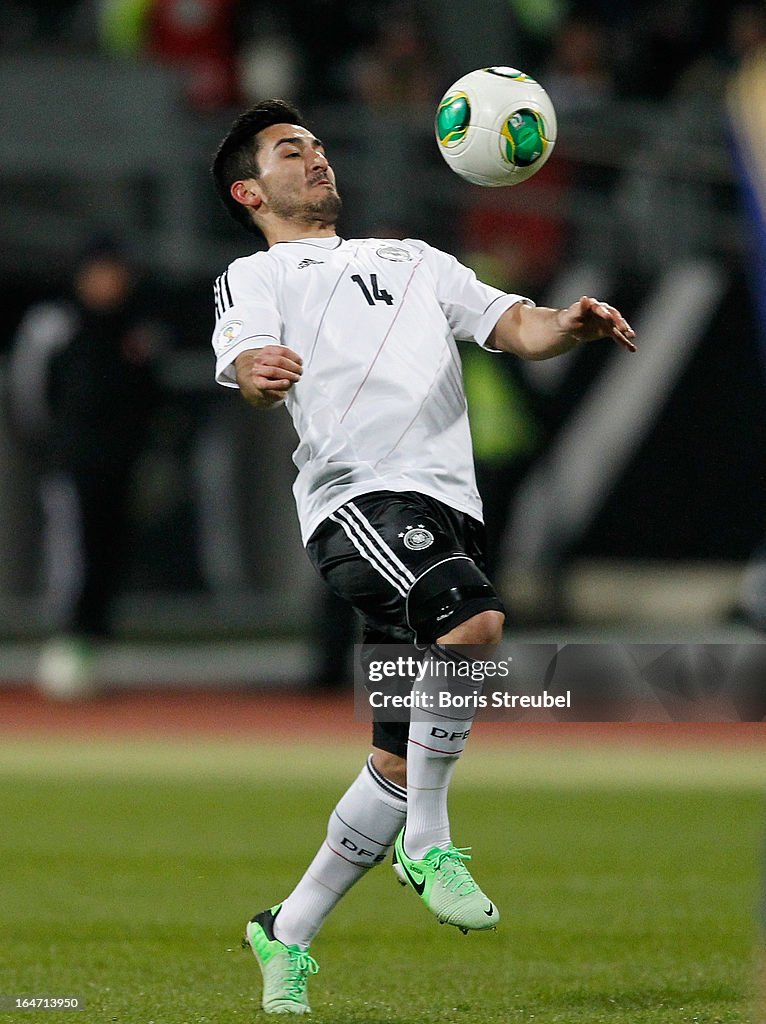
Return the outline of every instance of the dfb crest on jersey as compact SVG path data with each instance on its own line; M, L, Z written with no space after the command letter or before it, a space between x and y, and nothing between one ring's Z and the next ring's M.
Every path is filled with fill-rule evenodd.
M376 255L388 260L396 262L404 262L411 261L413 257L409 251L403 248L394 246L387 245L379 247L376 251Z
M434 535L420 523L415 527L407 526L403 532L398 535L402 538L404 544L409 550L418 551L428 548L434 542Z

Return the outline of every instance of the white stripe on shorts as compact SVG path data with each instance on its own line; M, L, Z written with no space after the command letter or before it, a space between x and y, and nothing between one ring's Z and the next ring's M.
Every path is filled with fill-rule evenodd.
M348 514L346 508L341 508L328 517L341 526L355 548L364 559L405 598L414 579L412 573L404 567L404 572L389 561L376 544L374 538L381 540L371 526L371 537L354 518Z
M342 508L351 512L361 524L365 533L369 536L372 542L378 546L381 551L401 572L410 584L414 583L416 578L409 568L404 564L376 530L353 501Z

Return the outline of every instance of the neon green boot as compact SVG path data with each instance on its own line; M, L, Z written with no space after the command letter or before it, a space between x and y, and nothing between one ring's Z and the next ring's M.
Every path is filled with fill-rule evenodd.
M401 884L411 886L441 923L454 925L462 931L494 929L500 920L499 912L473 879L464 862L470 859L466 848L460 850L452 845L446 850L434 847L420 860L411 859L405 852L403 843L404 829L394 843L393 866Z
M274 921L281 907L279 904L256 915L248 922L242 944L244 948L250 947L260 967L263 978L262 1006L264 1011L271 1014L311 1014L307 998L308 975L317 973L319 967L313 957L296 945L286 945L274 936Z

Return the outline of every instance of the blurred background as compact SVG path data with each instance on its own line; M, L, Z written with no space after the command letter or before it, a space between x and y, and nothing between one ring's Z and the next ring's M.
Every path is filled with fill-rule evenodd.
M493 569L518 637L636 638L722 642L757 639L766 620L766 575L758 550L766 534L763 209L766 185L766 6L758 2L722 7L711 0L475 0L471 5L348 0L64 0L5 0L0 11L0 294L4 311L0 343L0 681L28 681L51 637L96 642L110 684L343 683L354 629L346 611L326 598L300 545L291 493L293 432L284 410L258 415L212 379L213 282L231 261L258 246L219 207L208 176L212 153L235 115L257 99L278 95L296 101L325 143L344 199L343 236L421 237L468 262L485 281L562 306L587 292L605 298L622 309L640 336L639 356L597 345L548 363L530 365L465 349L466 379ZM542 82L557 108L560 135L550 163L521 189L480 189L452 175L438 155L431 122L439 97L461 73L494 63L519 67ZM122 467L92 499L89 516L110 579L94 585L90 608L71 618L77 561L60 475L68 415L79 415L95 392L103 398L88 472L97 476L99 455ZM115 348L111 364L61 358L94 336L93 322ZM81 275L94 257L104 258L97 282Z
M363 761L368 733L345 691L355 630L347 610L328 599L301 548L291 492L294 433L284 410L258 414L212 379L213 284L229 263L258 245L219 208L208 174L213 151L236 114L257 99L279 95L297 102L326 144L344 199L343 236L420 237L457 255L487 281L557 306L590 292L617 304L638 331L639 355L600 345L536 366L464 348L466 383L494 576L509 609L509 638L557 645L571 640L733 645L762 639L766 616L766 410L763 369L766 316L766 4L688 0L412 0L3 0L0 6L0 768L8 944L4 992L83 994L97 1019L191 1021L249 1014L258 996L250 962L229 957L245 913L270 904L309 859L342 782ZM594 1020L766 1020L766 1005L751 1013L754 947L762 964L763 726L741 723L481 724L450 805L508 914L490 979L483 947L460 946L460 966L482 980L481 1019ZM450 940L390 899L388 868L351 896L322 937L323 971L312 985L317 1004L355 1020L430 1020L437 991L448 1018L468 1020L462 968L444 982ZM551 161L522 188L473 188L451 173L438 155L431 122L440 96L465 71L498 63L523 69L545 85L558 111L559 137ZM426 942L438 953L439 979L411 971L410 950ZM388 934L391 945L358 970L361 954ZM392 969L401 983L395 1007L383 1001ZM763 719L763 673L752 678Z

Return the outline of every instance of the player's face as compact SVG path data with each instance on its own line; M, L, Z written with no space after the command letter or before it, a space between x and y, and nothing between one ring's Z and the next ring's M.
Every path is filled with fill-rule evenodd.
M334 224L340 211L341 201L336 189L334 173L327 160L322 143L303 127L289 124L276 124L259 132L257 160L260 172L257 185L262 201L261 212L270 212L285 220L311 220Z

